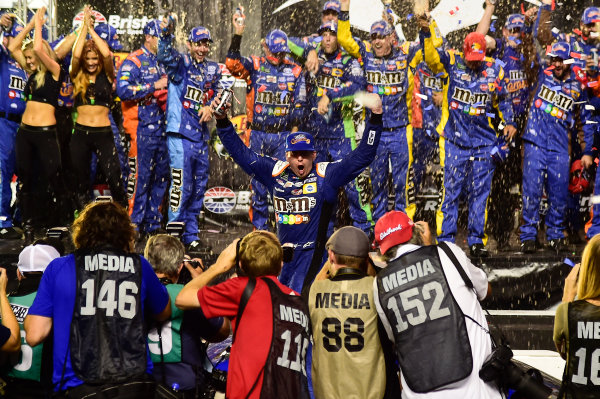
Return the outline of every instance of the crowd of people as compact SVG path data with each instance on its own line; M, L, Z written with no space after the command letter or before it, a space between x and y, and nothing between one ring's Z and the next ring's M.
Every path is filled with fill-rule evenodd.
M438 240L455 242L461 201L468 206L467 241L471 256L486 257L488 205L492 201L498 247L507 246L513 226L509 191L522 186L522 221L520 237L523 252L530 253L538 249L542 197L547 197L548 209L544 217L548 245L558 252L565 250L569 205L577 202L581 185L570 185L569 174L578 175L594 166L598 89L599 8L586 7L575 33L562 34L552 27L553 2L544 0L542 6L507 16L498 38L488 37L496 5L486 0L485 12L475 31L466 36L462 51L453 50L426 12L415 17L420 29L416 42L400 42L389 13L372 25L367 42L351 35L348 0L330 0L323 4L321 25L317 33L304 37L289 37L280 29L271 30L261 42L263 55L242 56L240 50L246 15L238 9L232 19L234 33L224 63L231 74L247 83L246 108L251 151L283 161L287 157L286 139L289 133L303 132L317 152L313 160L323 171L356 150L372 112L367 106L357 113L363 93L377 94L382 101L381 136L374 155L358 172L368 173L367 183L353 172L350 180L336 181L333 189L343 186L352 223L373 238L374 223L389 209L388 198L393 191L393 209L415 216L426 169L435 162L441 169L440 201L435 218ZM86 6L82 23L51 46L44 38L45 9L40 9L24 27L7 12L0 19L3 28L2 77L5 90L0 121L9 132L1 150L0 237L19 239L10 185L14 173L18 177L17 213L27 245L34 240L35 227L50 223L68 225L92 198L92 181L98 173L107 181L114 200L127 207L141 238L163 232L167 222L184 222L182 241L191 251L205 246L198 236L198 221L209 174L209 127L217 94L225 88L221 66L208 58L212 41L210 30L199 25L189 31L186 53L177 51L174 44L175 17L149 21L144 28L144 43L115 68L111 52L121 48L115 29L107 24L95 24L92 9ZM319 225L311 215L318 184L310 176L306 185L287 187L292 195L309 202L305 206L273 193L276 230L301 231L301 225ZM257 230L269 229L269 192L279 191L251 170L252 180L251 221ZM279 238L309 251L314 245L313 233L299 237ZM586 227L588 239L600 230L597 208ZM499 187L490 199L494 175ZM283 165L272 172L272 177L284 172Z

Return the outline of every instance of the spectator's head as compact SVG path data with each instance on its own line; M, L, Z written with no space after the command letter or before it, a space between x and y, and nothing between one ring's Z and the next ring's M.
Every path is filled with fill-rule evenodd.
M486 44L485 35L477 32L470 32L466 37L464 41L463 48L465 62L468 67L473 70L477 70L480 68L481 64L485 57L486 53Z
M552 44L550 51L548 54L551 66L553 67L552 72L555 78L562 80L569 74L570 70L570 65L564 63L565 60L571 58L571 48L569 43L560 41Z
M332 21L337 22L341 8L339 0L329 0L325 1L322 12L322 23L327 23L325 22Z
M72 225L72 236L74 245L77 249L84 248L97 248L103 246L111 246L117 249L132 253L135 236L135 231L130 218L126 210L120 205L114 202L94 202L87 205Z
M335 52L338 48L337 35L337 22L333 21L323 22L317 33L322 37L321 46L325 54L331 54Z
M177 279L181 270L185 253L184 247L180 240L170 235L164 234L159 234L149 238L146 244L144 252L144 256L152 266L156 274L165 276L175 282Z
M326 249L328 250L329 260L332 266L330 269L334 272L340 268L344 267L348 267L361 270L367 272L367 262L370 246L369 240L366 234L361 230L352 226L345 226L333 233L326 244Z
M424 245L421 227L415 224L403 211L390 211L377 221L375 227L375 241L379 248L381 255L388 261L395 258L398 247L407 244Z
M32 274L39 274L43 273L48 265L52 260L61 256L58 250L52 246L43 244L33 244L25 247L19 255L19 258L17 266L17 276L19 280L23 279Z
M239 243L239 251L238 253L239 265L244 273L250 277L271 276L276 276L280 273L283 263L283 251L280 243L276 235L270 232L264 231L255 231L243 237Z
M395 39L394 34L394 29L386 20L380 20L375 22L371 25L370 32L371 45L373 49L374 53L376 57L385 57L391 53L393 44Z
M584 249L582 257L578 280L577 297L580 300L595 298L600 296L600 234L591 238Z
M584 10L580 23L580 28L583 36L587 41L592 43L596 43L600 41L600 37L597 36L600 32L600 8L596 7L589 7Z
M199 26L192 29L189 34L188 39L187 45L191 55L194 60L198 62L203 62L210 51L211 44L213 41L211 37L210 31L206 28L202 26Z
M290 51L288 45L288 38L286 33L279 29L275 29L268 33L265 39L265 47L264 47L267 58L272 64L277 65L281 64L285 59L287 55Z
M109 24L105 23L99 23L94 29L97 34L107 43L111 51L117 51L122 50L123 47L119 40L118 34L116 28L115 28Z
M143 32L145 36L145 40L144 45L149 51L156 54L158 47L158 40L160 32L160 20L155 19L148 22L143 29Z
M288 135L286 139L286 159L293 173L294 173L301 178L305 178L311 172L313 164L316 158L316 153L314 145L314 137L308 133L302 132L295 132Z

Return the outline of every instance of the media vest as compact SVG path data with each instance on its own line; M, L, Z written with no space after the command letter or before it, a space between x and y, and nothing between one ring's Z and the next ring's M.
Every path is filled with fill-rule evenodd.
M78 378L88 383L98 384L107 382L119 383L144 374L146 370L146 337L143 330L143 320L141 299L141 260L139 255L127 253L111 248L89 250L85 249L75 251L77 289L70 335L71 362L73 370Z
M442 267L438 254L437 246L426 246L404 255L392 261L377 276L377 291L379 302L388 321L394 338L397 356L404 377L411 390L418 393L426 393L468 377L472 373L473 363L470 343L462 311L453 296Z
M309 399L309 395L305 364L306 354L310 339L310 331L308 311L306 305L300 296L284 294L275 283L267 278L262 279L270 289L273 313L273 329L271 345L265 364L263 382L260 399Z
M591 304L584 300L579 300L568 304L568 333L569 341L567 358L561 390L561 398L591 399L600 397L600 377L597 372L600 360L600 307Z
M314 392L317 398L346 398L381 399L385 392L386 379L385 362L379 338L377 313L373 298L373 277L357 274L357 270L349 277L339 275L344 271L350 268L340 269L334 279L320 280L313 283L309 296L309 308L314 342L313 349L312 371Z

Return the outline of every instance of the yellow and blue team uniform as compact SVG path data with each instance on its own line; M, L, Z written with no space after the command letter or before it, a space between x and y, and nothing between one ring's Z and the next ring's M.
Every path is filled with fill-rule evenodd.
M412 179L413 148L413 132L411 124L411 105L414 83L413 78L416 65L422 60L419 44L407 43L392 49L392 53L387 57L381 58L376 57L369 43L356 40L351 36L348 12L342 12L338 21L338 42L350 55L361 59L366 79L366 91L381 95L383 106L383 129L381 141L376 157L371 167L371 179L373 190L373 219L377 220L387 212L388 196L387 184L390 164L392 169L392 176L395 195L394 209L404 211L412 218L416 210L415 191ZM381 32L386 33L386 27L382 25ZM384 25L385 21L379 21Z
M469 211L468 234L468 245L481 244L486 245L487 239L484 230L487 214L487 202L489 195L495 166L490 152L497 142L497 135L492 122L497 112L505 125L513 124L513 116L512 103L506 98L506 90L504 86L504 71L497 60L487 57L483 61L478 70L472 70L466 66L462 53L435 47L430 34L422 33L425 37L424 44L425 60L434 73L445 71L448 75L448 84L444 86L444 94L441 121L437 128L439 134L440 162L444 175L442 201L436 215L438 240L454 242L457 228L459 198L463 192L468 193Z

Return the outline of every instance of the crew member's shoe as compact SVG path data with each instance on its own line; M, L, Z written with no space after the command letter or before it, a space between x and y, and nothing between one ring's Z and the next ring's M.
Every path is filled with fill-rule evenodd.
M485 247L482 243L477 243L470 246L470 256L476 258L487 258L489 254L488 253L487 249Z
M564 252L568 250L568 246L567 246L564 238L560 238L562 239L554 239L549 241L548 243L550 248L554 250L557 253Z
M31 226L25 226L24 229L24 235L23 233L24 239L24 245L27 246L33 244L35 237L34 228Z
M521 242L521 252L528 254L534 253L536 250L536 244L535 240L526 240Z
M21 239L22 237L22 233L18 232L14 227L6 227L4 228L0 228L0 239Z

